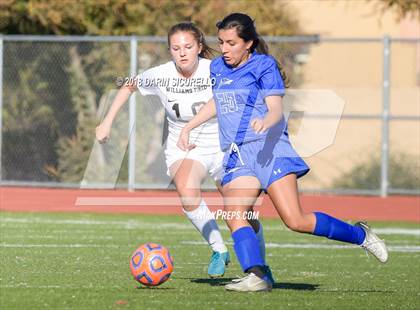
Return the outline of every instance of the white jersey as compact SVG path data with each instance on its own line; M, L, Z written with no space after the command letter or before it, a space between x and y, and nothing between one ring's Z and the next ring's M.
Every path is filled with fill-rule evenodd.
M149 69L137 76L137 83L139 90L142 95L158 95L166 111L166 115L169 126L168 142L176 143L182 129L198 112L202 106L212 98L212 86L210 76L210 65L211 61L203 58L199 58L199 64L197 69L193 76L187 79L183 77L179 74L173 61ZM190 132L190 142L195 144L199 147L220 147L218 132L218 126L217 119L213 118Z

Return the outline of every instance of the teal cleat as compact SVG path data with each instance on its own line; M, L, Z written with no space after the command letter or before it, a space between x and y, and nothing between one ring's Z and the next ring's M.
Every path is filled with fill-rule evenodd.
M213 252L212 257L211 255L211 260L208 267L208 275L212 278L222 277L224 275L225 271L225 266L227 266L230 262L230 257L229 252L222 252L224 253L217 252Z

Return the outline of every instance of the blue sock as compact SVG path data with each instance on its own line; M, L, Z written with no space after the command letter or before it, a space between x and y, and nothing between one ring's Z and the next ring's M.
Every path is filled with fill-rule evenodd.
M316 220L316 225L313 234L319 236L323 236L333 240L341 241L359 245L362 244L365 238L365 231L360 227L352 225L342 221L323 213L315 212Z
M262 258L264 265L266 264L265 259L265 243L263 231L263 227L261 223L261 222L258 221L259 225L259 229L257 233L256 231L256 236L259 244L260 254Z
M234 242L234 248L235 252L243 271L245 272L252 267L257 266L263 266L264 264L263 260L262 260L259 248L259 243L255 233L252 227L246 226L239 229L232 233L232 237Z

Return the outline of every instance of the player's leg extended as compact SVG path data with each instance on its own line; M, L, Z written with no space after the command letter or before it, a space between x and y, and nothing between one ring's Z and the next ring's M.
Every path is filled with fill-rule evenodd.
M284 222L291 230L326 237L330 239L360 245L365 248L375 256L380 262L387 262L388 254L386 248L382 240L377 237L365 223L358 223L354 225L349 224L324 213L319 212L311 213L304 213L300 206L297 185L296 174L290 174L274 182L268 187L267 191L278 213Z
M223 189L225 209L227 215L226 221L231 232L234 243L234 249L239 262L244 272L249 274L242 279L233 282L225 286L226 290L243 291L269 291L272 287L272 283L268 278L265 269L265 263L261 255L259 244L256 234L247 219L243 216L244 212L252 211L252 207L260 193L260 183L255 177L249 176L240 176L226 184Z
M225 266L229 261L229 255L216 221L213 215L204 201L201 196L201 192L200 187L202 182L206 175L206 170L200 162L190 159L176 161L169 169L170 172L182 201L184 213L208 243L212 249L213 253L208 270L208 274L212 277L216 277L223 276L225 270Z

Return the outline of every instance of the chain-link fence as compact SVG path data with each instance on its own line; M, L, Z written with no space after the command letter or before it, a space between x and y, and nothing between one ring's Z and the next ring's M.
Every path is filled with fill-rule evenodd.
M120 114L114 125L110 143L101 146L95 142L94 128L105 114L115 95L117 77L129 77L170 59L165 37L102 37L2 36L0 41L0 180L3 185L79 187L166 188L170 185L163 154L162 138L165 114L159 100L136 93ZM335 129L332 143L315 154L305 158L313 170L300 182L300 190L316 192L375 194L420 194L420 39L377 38L365 39L349 39L310 37L266 37L271 52L284 67L293 90L329 90L345 101L344 111ZM289 114L289 128L292 142L301 129L303 120L310 117L314 127L329 122L329 115L320 110L319 114L312 116L304 112ZM215 38L208 38L215 48ZM206 181L206 186L212 188L211 182Z

